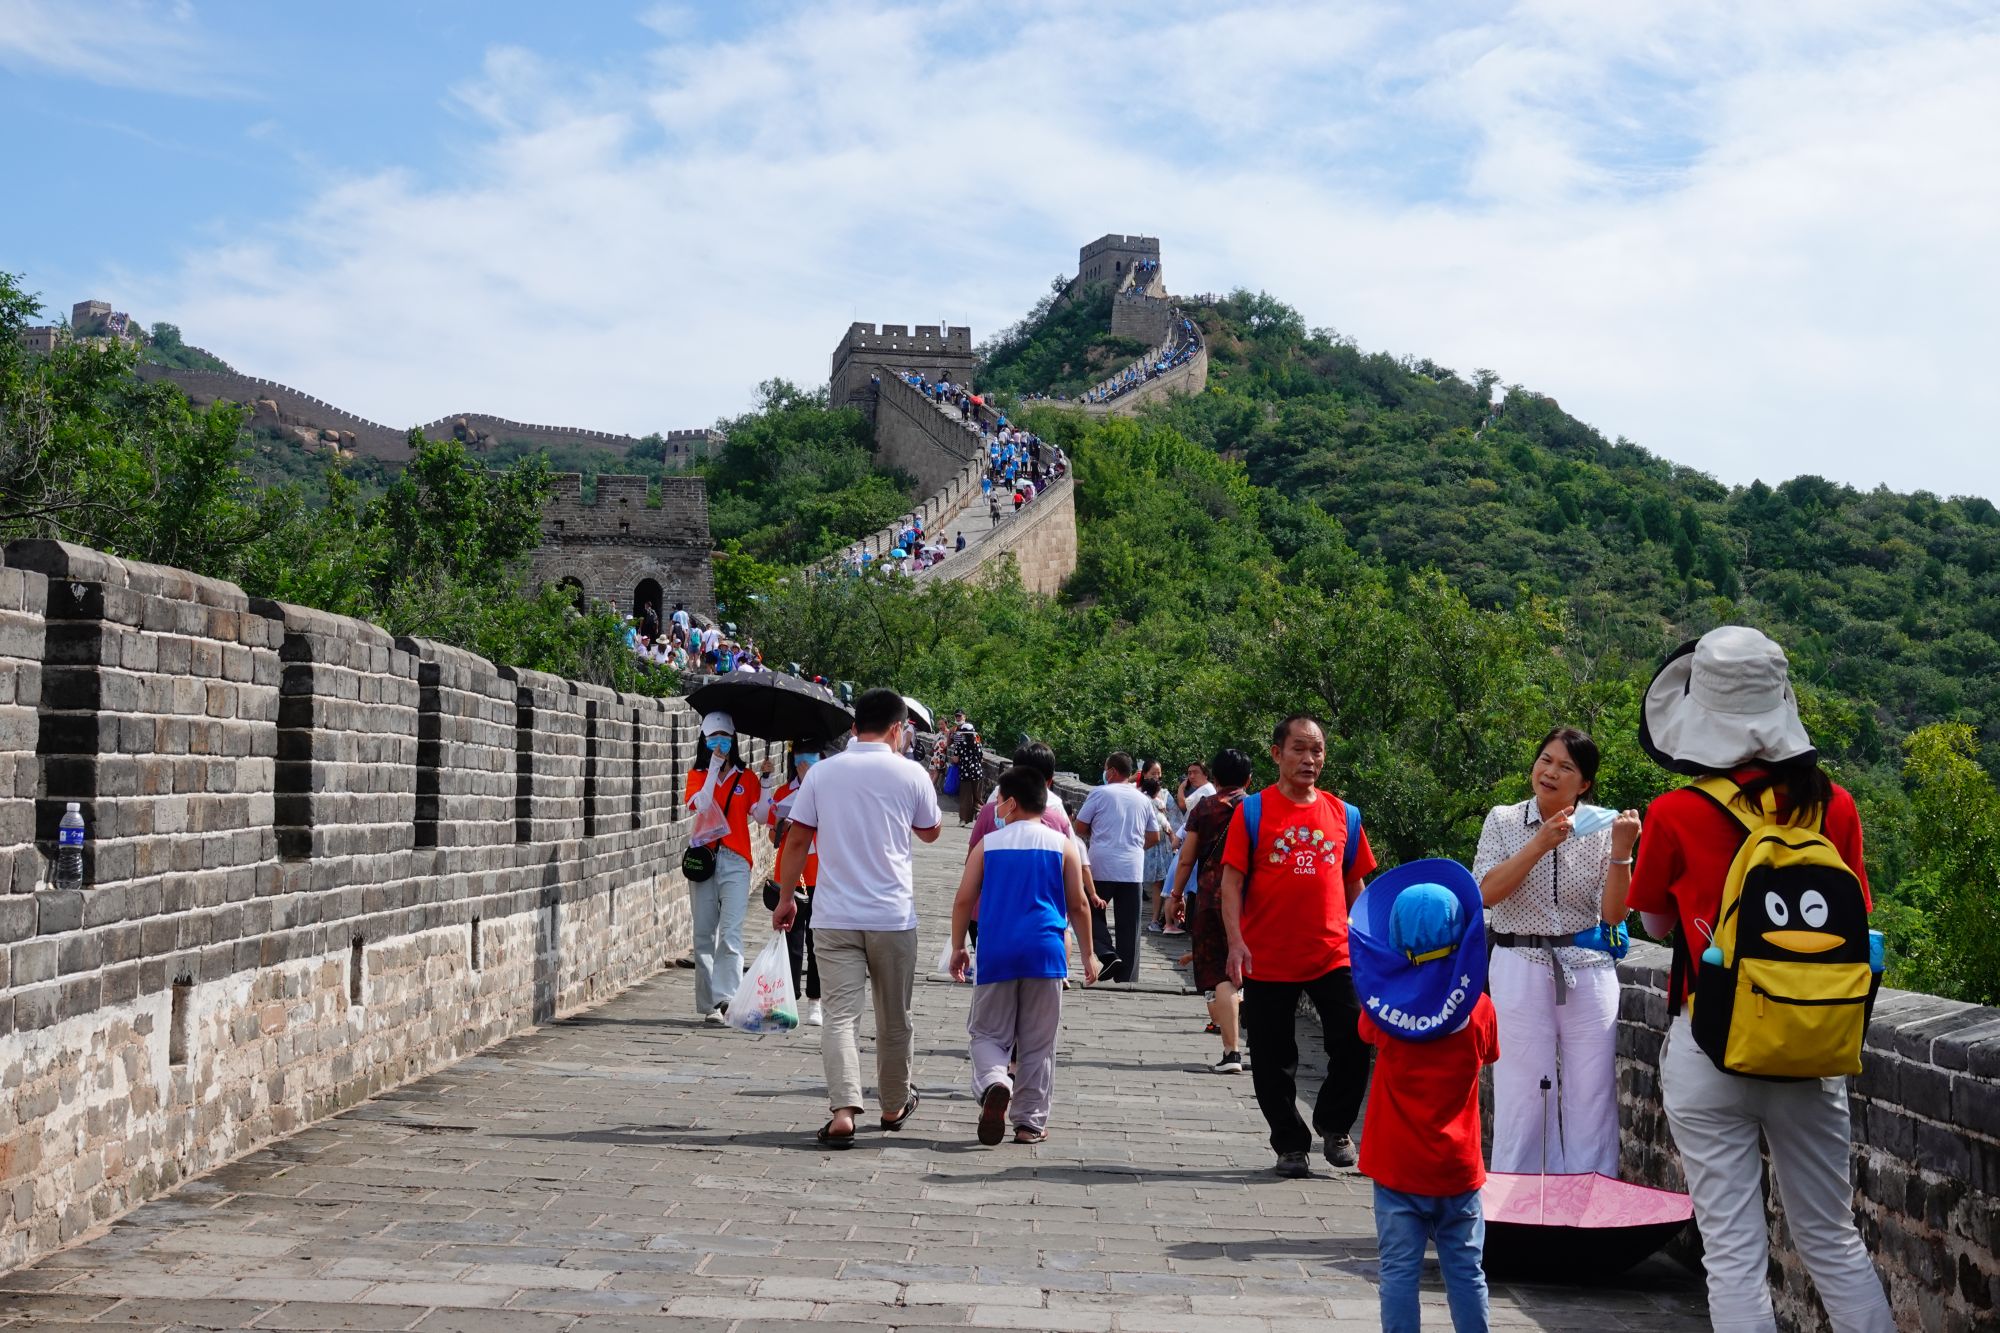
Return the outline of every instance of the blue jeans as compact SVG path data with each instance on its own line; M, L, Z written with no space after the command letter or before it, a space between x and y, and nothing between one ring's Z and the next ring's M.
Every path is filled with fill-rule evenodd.
M1434 1240L1453 1324L1458 1333L1484 1333L1488 1328L1488 1290L1482 1266L1484 1223L1478 1191L1452 1196L1428 1196L1401 1192L1374 1185L1374 1211L1378 1238L1380 1319L1385 1333L1418 1333L1421 1324L1418 1291L1426 1243Z
M742 940L751 876L751 864L732 849L718 847L716 871L706 882L690 884L695 968L695 995L698 1013L705 1013L732 999L741 982L744 967Z

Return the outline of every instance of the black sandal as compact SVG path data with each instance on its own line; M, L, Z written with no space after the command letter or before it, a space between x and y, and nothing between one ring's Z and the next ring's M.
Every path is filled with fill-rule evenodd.
M856 1133L851 1128L846 1134L836 1134L832 1132L834 1120L830 1119L827 1123L819 1129L816 1135L817 1142L822 1146L830 1149L841 1150L852 1148Z
M912 1116L920 1104L920 1094L913 1090L900 1116L893 1120L886 1118L881 1119L881 1127L884 1131L893 1132L900 1131Z

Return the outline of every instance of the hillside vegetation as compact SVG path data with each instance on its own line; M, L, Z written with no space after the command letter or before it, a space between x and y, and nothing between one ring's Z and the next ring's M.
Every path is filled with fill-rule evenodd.
M1329 779L1361 804L1384 862L1438 854L1469 858L1488 806L1522 797L1534 743L1558 721L1590 728L1606 750L1599 795L1606 804L1640 806L1674 782L1636 749L1638 699L1662 654L1686 637L1728 620L1762 625L1791 650L1806 719L1833 772L1862 802L1879 922L1890 932L1898 984L1992 1002L2000 999L2000 801L1983 763L1994 755L1993 642L2000 526L1985 501L1857 492L1815 478L1733 490L1575 421L1550 400L1515 387L1489 423L1493 375L1363 353L1267 296L1239 293L1199 313L1211 346L1211 390L1127 422L1033 408L1022 419L1072 452L1078 478L1079 568L1060 599L1033 599L1011 581L915 587L884 577L788 580L748 613L768 653L857 680L886 680L941 707L966 707L1001 749L1028 733L1054 743L1066 766L1088 773L1112 747L1183 761L1229 744L1260 754L1273 719L1309 707L1331 722ZM1025 379L1023 367L1071 364L1090 329L1070 309L1047 310L996 350L1019 393L1056 386Z

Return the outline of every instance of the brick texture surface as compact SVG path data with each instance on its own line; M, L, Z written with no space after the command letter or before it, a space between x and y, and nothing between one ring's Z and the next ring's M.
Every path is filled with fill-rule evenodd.
M0 566L0 867L7 877L0 898L0 1268L49 1250L260 1143L639 981L687 949L690 915L678 867L688 825L680 803L698 727L684 705L497 667L470 653L305 608L247 598L233 586L57 543L15 542ZM48 882L56 822L66 800L81 804L90 830L85 889L58 893ZM752 742L751 761L776 760L775 749Z

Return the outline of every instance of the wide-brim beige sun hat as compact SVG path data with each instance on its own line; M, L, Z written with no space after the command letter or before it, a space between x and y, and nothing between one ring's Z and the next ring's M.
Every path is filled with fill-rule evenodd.
M1760 631L1746 626L1723 626L1683 645L1667 658L1649 686L1643 703L1639 739L1642 749L1664 769L1687 774L1729 770L1747 765L1813 759L1817 754L1800 717L1783 648Z

